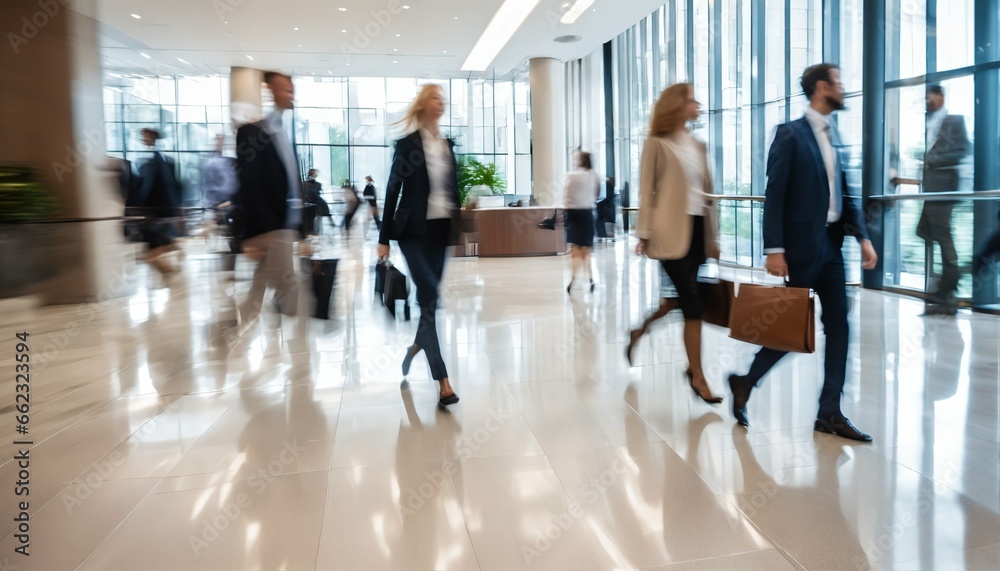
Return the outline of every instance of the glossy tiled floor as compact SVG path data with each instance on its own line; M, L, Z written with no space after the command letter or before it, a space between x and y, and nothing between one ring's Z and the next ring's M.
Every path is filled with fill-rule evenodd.
M436 389L419 357L408 384L400 385L399 363L417 322L392 321L371 302L371 249L357 239L343 253L336 296L336 318L329 322L264 318L242 338L227 334L234 317L233 290L245 291L250 268L240 264L234 280L200 244L190 243L183 272L165 282L142 265L132 268L125 297L84 307L57 307L0 316L5 339L0 351L4 370L13 371L14 331L29 328L34 367L31 378L30 559L14 553L17 475L12 381L1 416L4 498L0 505L3 568L62 569L1000 569L1000 318L964 313L953 319L922 319L918 302L872 292L853 293L851 362L844 410L876 440L863 446L811 431L823 355L797 356L781 364L751 402L752 430L737 428L726 406L714 407L694 401L684 382L679 316L671 315L641 344L634 369L623 358L625 333L656 301L656 270L627 252L625 243L597 247L598 290L565 293L567 258L450 261L440 330L460 403L445 412L436 408ZM706 364L715 391L724 393L724 373L747 367L753 350L712 329L706 333Z

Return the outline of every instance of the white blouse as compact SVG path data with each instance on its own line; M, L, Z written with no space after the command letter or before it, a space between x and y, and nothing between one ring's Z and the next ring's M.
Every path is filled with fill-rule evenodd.
M700 145L691 133L686 131L682 131L664 138L667 144L679 159L687 177L689 189L689 195L687 213L693 216L706 216L706 211L710 204L709 197L705 192L705 180L706 174L705 169L706 161Z
M430 186L428 199L427 220L450 218L454 206L450 190L447 184L447 178L451 164L450 151L448 141L439 136L435 136L425 129L421 129L420 134Z
M578 170L567 174L564 190L564 209L593 209L596 205L596 200L600 191L601 180L598 174L592 170Z

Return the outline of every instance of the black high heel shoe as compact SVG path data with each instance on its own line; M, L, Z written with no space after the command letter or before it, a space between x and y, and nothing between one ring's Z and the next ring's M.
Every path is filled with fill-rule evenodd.
M690 369L686 369L685 373L689 379L689 384L691 388L695 395L705 402L709 404L719 404L723 402L723 398L721 397L711 396L711 398L705 397L694 385L694 380L693 375Z
M402 363L402 373L404 378L408 375L411 365L413 359L419 352L421 350L420 347L414 344L409 347Z

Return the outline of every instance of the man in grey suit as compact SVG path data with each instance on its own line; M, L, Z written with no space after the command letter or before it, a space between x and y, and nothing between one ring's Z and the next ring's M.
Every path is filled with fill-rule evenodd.
M959 165L968 152L969 144L964 118L960 115L950 115L944 106L945 96L943 88L939 85L930 85L926 94L926 142L923 172L923 192L946 192L959 190ZM941 252L942 266L942 276L933 297L933 302L927 305L927 314L955 314L953 299L960 277L957 254L952 234L951 223L952 213L955 203L950 201L926 201L916 231L917 235L929 245L938 244Z

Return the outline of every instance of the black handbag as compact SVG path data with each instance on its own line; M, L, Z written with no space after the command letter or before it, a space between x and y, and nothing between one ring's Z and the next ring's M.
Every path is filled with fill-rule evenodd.
M558 211L554 211L552 216L544 219L538 225L539 228L549 230L555 230L556 226L556 219Z

